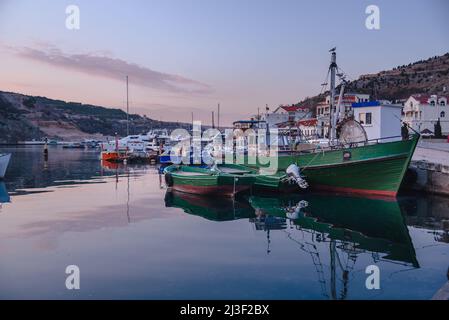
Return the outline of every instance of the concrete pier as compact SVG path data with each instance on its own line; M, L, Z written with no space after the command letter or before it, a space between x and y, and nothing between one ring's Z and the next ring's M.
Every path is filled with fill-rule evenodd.
M408 176L408 183L405 183L403 187L407 189L435 194L445 195L449 196L449 143L438 143L420 142L414 153Z

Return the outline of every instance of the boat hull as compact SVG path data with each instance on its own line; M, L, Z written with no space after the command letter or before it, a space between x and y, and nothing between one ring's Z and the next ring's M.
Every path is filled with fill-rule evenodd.
M202 195L220 195L230 197L237 193L250 189L252 185L239 185L235 187L229 185L221 186L203 186L195 185L181 184L177 183L179 184L174 184L171 188L176 191L187 193Z
M277 157L279 171L284 171L291 163L300 166L302 173L312 189L316 189L346 193L373 195L392 197L397 195L419 138L416 134L409 140L381 143L357 147L323 151L313 153L282 155ZM256 163L255 167L264 167L255 159L247 159L247 165L254 167L251 163ZM265 158L261 163L268 163Z
M191 167L185 167L179 172L176 166L171 166L164 169L167 185L174 190L189 193L204 195L209 195L232 196L243 191L249 190L254 183L255 178L252 174L246 175L218 174L212 174L208 169ZM189 175L183 175L184 170L190 173Z
M1 154L0 157L0 179L3 179L6 173L7 168L10 160L11 154Z
M126 159L128 158L125 154L118 152L114 151L108 152L110 151L103 151L101 154L101 159L102 161L115 162L122 162Z
M295 184L291 184L285 181L285 173L279 172L275 174L267 174L269 175L260 174L256 176L254 184L255 189L258 190L276 192L291 192L300 191L300 188Z

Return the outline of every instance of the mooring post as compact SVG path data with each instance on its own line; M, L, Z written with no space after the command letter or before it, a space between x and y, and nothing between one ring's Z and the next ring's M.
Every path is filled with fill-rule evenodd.
M48 138L45 138L44 149L44 160L47 161L48 161Z

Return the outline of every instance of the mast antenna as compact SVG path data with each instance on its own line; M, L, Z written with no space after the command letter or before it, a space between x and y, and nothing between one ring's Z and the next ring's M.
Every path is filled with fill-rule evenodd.
M128 81L128 74L126 77L126 100L127 116L127 137L129 134L129 98Z

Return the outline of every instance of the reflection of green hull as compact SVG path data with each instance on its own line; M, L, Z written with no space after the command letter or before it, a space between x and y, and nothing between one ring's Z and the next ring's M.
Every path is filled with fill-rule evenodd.
M254 210L248 203L224 198L212 198L184 193L174 192L167 192L165 199L165 203L167 207L175 207L183 209L186 213L199 216L212 221L224 221L254 217Z
M409 140L374 144L358 147L337 150L319 151L315 153L302 153L291 155L281 155L277 157L278 163L278 170L283 171L291 164L296 164L301 168L306 180L312 188L364 194L388 196L396 196L420 136L416 135ZM251 167L261 167L266 166L259 163L257 159L248 157L245 164ZM267 163L269 159L263 159L263 163Z
M270 198L252 196L249 201L258 213L272 216L287 217L285 208L290 207L301 200L305 200L309 203L307 207L301 210L299 216L294 220L294 224L302 228L326 234L332 239L356 243L358 248L374 252L383 252L388 254L383 258L410 263L415 267L419 267L414 249L405 223L399 207L398 202L364 198L335 196L329 195L308 195L310 196Z

